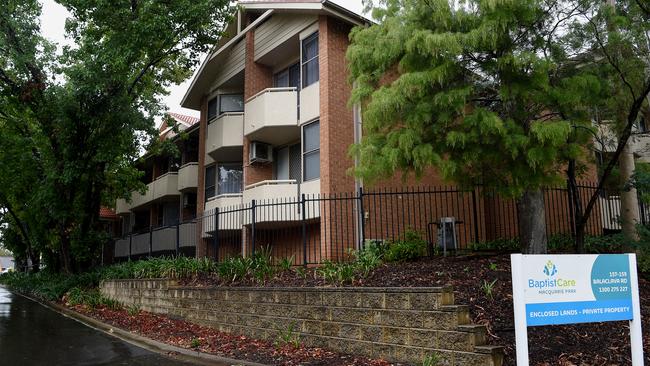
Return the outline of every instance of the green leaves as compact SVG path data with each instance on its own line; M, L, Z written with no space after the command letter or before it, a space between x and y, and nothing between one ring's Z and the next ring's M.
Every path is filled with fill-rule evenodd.
M97 257L104 239L98 215L101 203L110 204L127 192L142 187L141 175L132 165L157 134L153 121L165 111L160 99L167 86L179 83L189 77L199 58L214 45L233 9L228 0L128 1L98 0L59 0L73 16L66 23L67 34L76 42L74 47L66 48L61 56L53 55L51 46L39 34L40 5L36 0L20 1L4 0L0 21L0 109L0 126L4 140L0 142L0 160L10 164L0 168L0 174L9 173L0 190L0 195L8 198L0 206L15 205L19 217L40 219L23 222L23 227L42 244L41 249L54 267L61 265L70 272L81 263L88 265ZM152 150L174 154L163 143ZM15 204L29 201L29 207Z
M563 60L553 57L567 53L550 52L561 34L554 26L562 19L547 15L565 12L565 5L534 0L518 1L467 1L459 3L446 1L384 0L380 23L354 30L348 57L354 88L352 102L362 105L365 138L351 150L361 160L355 174L371 182L397 172L421 172L430 166L438 168L444 177L459 184L482 184L495 188L506 194L516 195L557 182L562 173L560 166L569 156L576 157L585 143L582 131L579 135L573 125L585 125L587 106L572 114L563 109L581 107L599 91L597 79L564 67ZM564 95L578 91L569 97Z

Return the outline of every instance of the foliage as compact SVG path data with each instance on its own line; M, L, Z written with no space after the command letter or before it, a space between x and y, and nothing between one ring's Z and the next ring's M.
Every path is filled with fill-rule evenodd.
M415 260L426 255L427 247L427 243L417 231L409 230L405 232L403 240L398 240L388 243L384 255L384 259L388 262L402 262Z
M281 271L287 271L291 270L292 267L294 262L295 257L293 256L286 258L282 258L279 263L278 267L279 267Z
M131 316L137 316L140 312L141 310L139 306L135 304L133 304L127 307L127 313Z
M198 338L192 338L191 342L190 343L191 348L197 348L201 346L201 340Z
M637 265L639 272L645 273L646 278L650 279L650 226L638 225L637 228L639 235L639 241L637 244Z
M589 125L589 119L583 115L569 120L548 111L557 94L567 91L570 80L556 71L558 66L551 49L557 18L548 15L564 9L557 2L527 1L508 1L492 2L478 1L454 2L441 0L430 2L410 0L385 0L382 7L375 8L373 14L380 22L369 27L355 29L351 36L352 43L347 54L355 87L351 102L363 104L364 138L352 150L362 161L355 173L369 181L406 169L420 175L430 166L438 167L444 177L462 184L472 185L479 183L515 196L553 184L560 180L559 162L582 156L582 148L574 141L568 142L572 124Z
M440 359L440 358L437 353L431 353L425 357L421 365L424 366L435 366L439 365Z
M286 345L290 345L294 348L300 348L300 335L296 332L295 328L295 324L293 322L288 325L287 329L280 331L273 345L278 348L282 347Z
M10 248L20 260L30 257L34 262L42 253L50 269L71 272L92 267L98 260L101 248L106 239L99 221L100 204L111 204L118 197L126 197L131 190L143 188L142 175L133 165L145 147L153 154L169 150L170 145L153 138L157 133L153 122L165 112L160 100L170 85L180 83L190 76L202 53L207 52L216 42L233 9L227 0L128 1L58 0L71 14L66 23L66 35L75 44L56 53L56 47L40 35L41 6L38 0L3 1L3 10L0 14L0 105L0 214L11 233Z
M497 281L496 279L490 282L486 280L483 280L483 282L481 286L481 288L485 295L490 298L493 298L493 290Z
M105 306L111 309L118 309L122 306L116 301L107 297L103 296L97 288L87 289L78 287L74 287L66 293L65 300L71 305L84 305L92 308L96 308L100 306Z
M637 189L638 194L640 199L646 204L650 203L650 163L642 162L635 162L635 171L629 184L631 186Z

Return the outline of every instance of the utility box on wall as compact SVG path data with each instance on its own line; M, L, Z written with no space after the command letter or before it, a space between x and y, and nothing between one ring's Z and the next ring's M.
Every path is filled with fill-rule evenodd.
M456 228L456 219L453 217L441 217L438 226L438 232L437 237L438 247L443 249L443 253L446 255L447 250L454 250L458 249L457 243Z

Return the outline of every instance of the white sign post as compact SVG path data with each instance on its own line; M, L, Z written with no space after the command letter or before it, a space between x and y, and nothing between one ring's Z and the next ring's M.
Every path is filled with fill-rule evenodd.
M529 366L527 327L534 326L629 320L630 324L630 332L633 366L644 366L637 270L635 254L589 255L533 255L511 254L511 262L516 341L516 357L518 366Z

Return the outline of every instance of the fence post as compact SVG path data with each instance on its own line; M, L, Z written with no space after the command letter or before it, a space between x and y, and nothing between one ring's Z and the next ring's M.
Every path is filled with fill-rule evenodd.
M477 201L476 192L477 188L475 187L472 191L473 216L474 226L474 239L476 243L480 243L479 232L478 211L477 205Z
M132 238L133 234L131 232L129 235L129 247L128 260L131 261L132 251Z
M301 201L300 205L301 209L302 231L303 256L303 265L306 266L307 264L307 243L306 220L306 215L305 211L306 205L306 198L304 192L301 196Z
M575 218L573 200L574 199L572 190L571 189L570 181L568 179L567 181L567 193L569 212L569 223L570 225L571 235L574 239L576 236ZM578 189L578 187L575 188Z
M149 237L149 257L152 257L153 247L152 242L153 228L154 227L150 226Z
M251 216L252 220L251 227L251 256L254 256L255 252L255 240L256 232L255 234L256 212L256 200L253 199L251 203L251 211L252 209Z
M178 258L180 251L180 219L177 223L176 228L176 248L175 246L176 255Z
M365 241L365 211L363 203L363 188L361 185L358 192L359 196L358 198L359 200L359 230L360 228L359 236L359 240L360 240L358 249L361 250L363 249Z
M219 262L219 207L216 207L214 213L215 217L214 222L215 226L214 243L214 248L215 252L214 257L215 262Z

